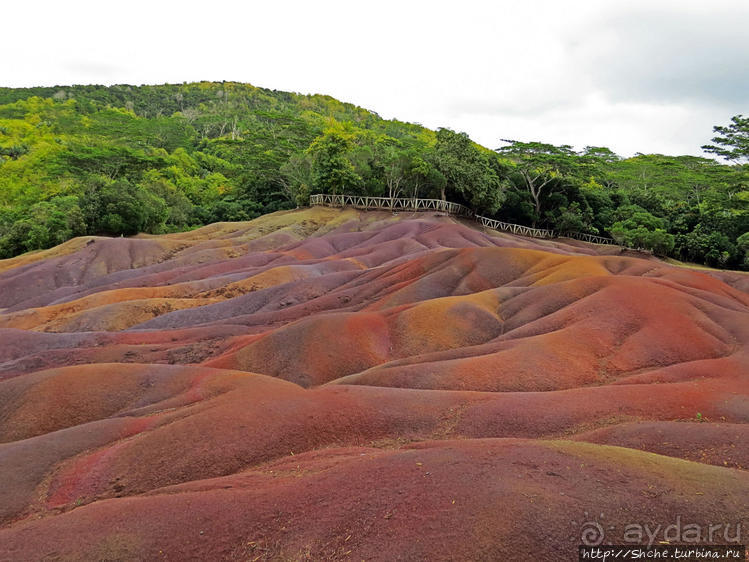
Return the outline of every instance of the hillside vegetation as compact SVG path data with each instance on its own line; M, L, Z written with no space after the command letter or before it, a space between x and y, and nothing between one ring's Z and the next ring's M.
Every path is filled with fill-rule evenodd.
M264 89L245 84L203 82L178 85L142 86L88 86L0 89L0 259L50 247L82 234L123 235L180 231L214 222L247 220L268 212L305 205L311 192L401 196L440 197L468 205L484 215L544 228L609 235L626 245L651 249L658 254L720 267L749 268L749 165L724 165L708 158L640 154L624 160L603 146L580 150L536 142L507 141L492 151L449 129L430 130L418 125L380 118L376 113L320 95L302 95ZM737 163L749 155L744 145L749 125L738 116L732 128L716 128L716 144L739 147L731 152L710 150ZM730 135L738 130L740 142Z

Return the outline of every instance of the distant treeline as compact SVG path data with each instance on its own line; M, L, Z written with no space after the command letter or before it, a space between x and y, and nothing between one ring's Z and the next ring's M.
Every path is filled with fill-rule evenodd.
M733 160L732 166L693 156L638 155L624 160L603 146L580 150L536 142L505 141L494 151L475 144L464 134L381 118L373 112L320 95L302 95L258 88L242 83L203 83L157 86L82 86L14 89L0 88L0 258L49 247L81 234L129 235L139 232L160 233L183 230L213 222L247 220L264 213L306 205L310 193L342 193L393 196L439 197L466 204L481 214L505 221L568 232L580 232L610 236L627 245L651 249L658 254L720 267L749 268L749 166L740 162L749 160L747 120L737 116L729 127L716 127L715 145L706 149Z

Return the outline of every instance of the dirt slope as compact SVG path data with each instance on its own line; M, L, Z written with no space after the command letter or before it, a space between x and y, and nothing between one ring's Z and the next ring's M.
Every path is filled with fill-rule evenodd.
M0 262L0 482L0 560L307 560L575 560L585 529L600 524L605 542L622 543L627 524L738 524L749 534L749 303L747 275L690 269L620 253L618 248L564 240L542 241L483 231L445 216L310 209L272 214L248 223L220 223L187 233L153 237L76 239L54 249Z

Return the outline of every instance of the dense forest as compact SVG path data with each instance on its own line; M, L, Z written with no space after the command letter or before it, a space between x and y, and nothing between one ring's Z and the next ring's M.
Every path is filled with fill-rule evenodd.
M264 213L305 205L311 192L447 198L467 205L483 215L510 222L554 229L561 233L580 232L611 236L624 245L652 250L656 254L713 266L749 269L749 119L736 115L727 126L715 126L713 144L702 147L727 163L710 158L640 154L624 160L605 147L586 147L578 152L569 146L506 140L494 151L473 143L466 134L443 128L435 132L415 124L380 118L376 113L320 95L303 95L257 88L243 83L200 83L156 86L85 86L0 89L0 258L56 245L74 236L86 234L125 235L183 230L212 222L247 220Z

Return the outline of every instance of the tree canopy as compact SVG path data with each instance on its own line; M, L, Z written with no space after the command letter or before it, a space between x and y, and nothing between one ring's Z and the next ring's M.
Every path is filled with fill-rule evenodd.
M606 147L588 146L577 152L572 146L510 140L494 151L474 143L466 134L443 128L433 131L416 124L382 119L374 112L324 96L292 94L229 81L153 86L61 86L50 88L0 89L0 258L51 246L82 234L128 235L137 232L161 233L192 228L215 221L250 219L264 213L306 204L312 192L449 199L499 220L553 229L561 233L584 232L614 237L623 244L678 258L717 266L749 268L749 119L738 114L728 126L717 126L707 152L727 159L728 165L709 158L645 154L623 159Z
M714 126L714 133L718 134L712 138L713 145L704 145L702 148L707 152L716 154L730 161L745 161L749 162L749 118L742 115L737 115L731 118L731 124L727 126Z

